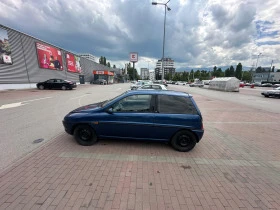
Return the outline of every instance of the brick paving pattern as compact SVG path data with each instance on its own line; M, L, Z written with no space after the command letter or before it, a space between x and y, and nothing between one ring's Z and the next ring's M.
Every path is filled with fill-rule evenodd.
M57 137L17 162L0 174L0 209L142 209L175 209L280 209L280 119L280 115L226 102L199 96L194 96L203 114L205 134L201 141L191 152L181 153L173 150L169 145L162 143L103 140L90 147L84 147L77 145L72 136L63 132Z

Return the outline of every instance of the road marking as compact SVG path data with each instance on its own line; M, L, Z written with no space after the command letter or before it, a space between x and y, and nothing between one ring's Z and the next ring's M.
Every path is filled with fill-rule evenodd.
M24 105L20 102L16 103L14 103L2 105L0 108L1 109L5 109L18 107Z
M42 98L30 100L19 102L9 104L5 104L1 106L0 105L0 110L3 109L13 108L25 105L26 104L28 104L28 102L36 101L46 99L53 98L51 97L44 97L46 98Z
M70 100L75 99L81 98L89 95L87 93L86 95L78 96L79 97L70 98Z
M20 103L25 103L39 100L48 99L53 97L43 97L45 98L40 98L31 100L23 101Z

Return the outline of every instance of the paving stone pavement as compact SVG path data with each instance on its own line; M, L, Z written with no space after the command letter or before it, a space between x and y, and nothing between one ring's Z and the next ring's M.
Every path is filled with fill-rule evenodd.
M222 101L215 100L200 96L194 96L203 114L204 120L205 136L192 152L182 153L173 150L168 144L149 142L138 142L102 140L92 147L84 147L77 145L72 136L62 132L59 136L45 144L35 151L15 163L10 167L0 173L0 209L152 209L175 209L280 209L280 125L280 115Z

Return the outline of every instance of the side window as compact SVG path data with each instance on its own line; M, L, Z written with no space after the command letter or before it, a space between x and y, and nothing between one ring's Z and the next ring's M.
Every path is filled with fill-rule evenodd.
M46 82L48 83L53 83L54 81L55 80L51 79Z
M197 111L190 98L189 98L178 96L159 95L158 98L158 109L159 113L178 114L197 114Z
M133 96L129 96L117 102L112 106L113 112L150 112L150 108L151 100L152 96L150 95L131 95Z

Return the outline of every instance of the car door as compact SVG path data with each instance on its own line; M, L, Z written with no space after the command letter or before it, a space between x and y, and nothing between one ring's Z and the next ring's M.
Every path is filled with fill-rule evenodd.
M45 84L45 88L48 89L52 89L54 84L54 80L52 79L48 80Z
M112 105L111 107L112 112L109 117L107 116L107 120L103 120L99 125L100 130L99 130L101 137L113 137L131 139L151 139L153 131L153 118L154 114L153 110L154 98L152 95L146 94L141 95L132 95L124 98Z
M60 79L55 79L53 84L53 88L56 89L61 89L61 87L64 81Z
M190 98L178 96L162 95L157 95L156 105L157 103L156 112L154 118L154 134L156 138L168 140L180 129L189 129L191 130L198 127L202 127L202 122L201 118L192 102Z

